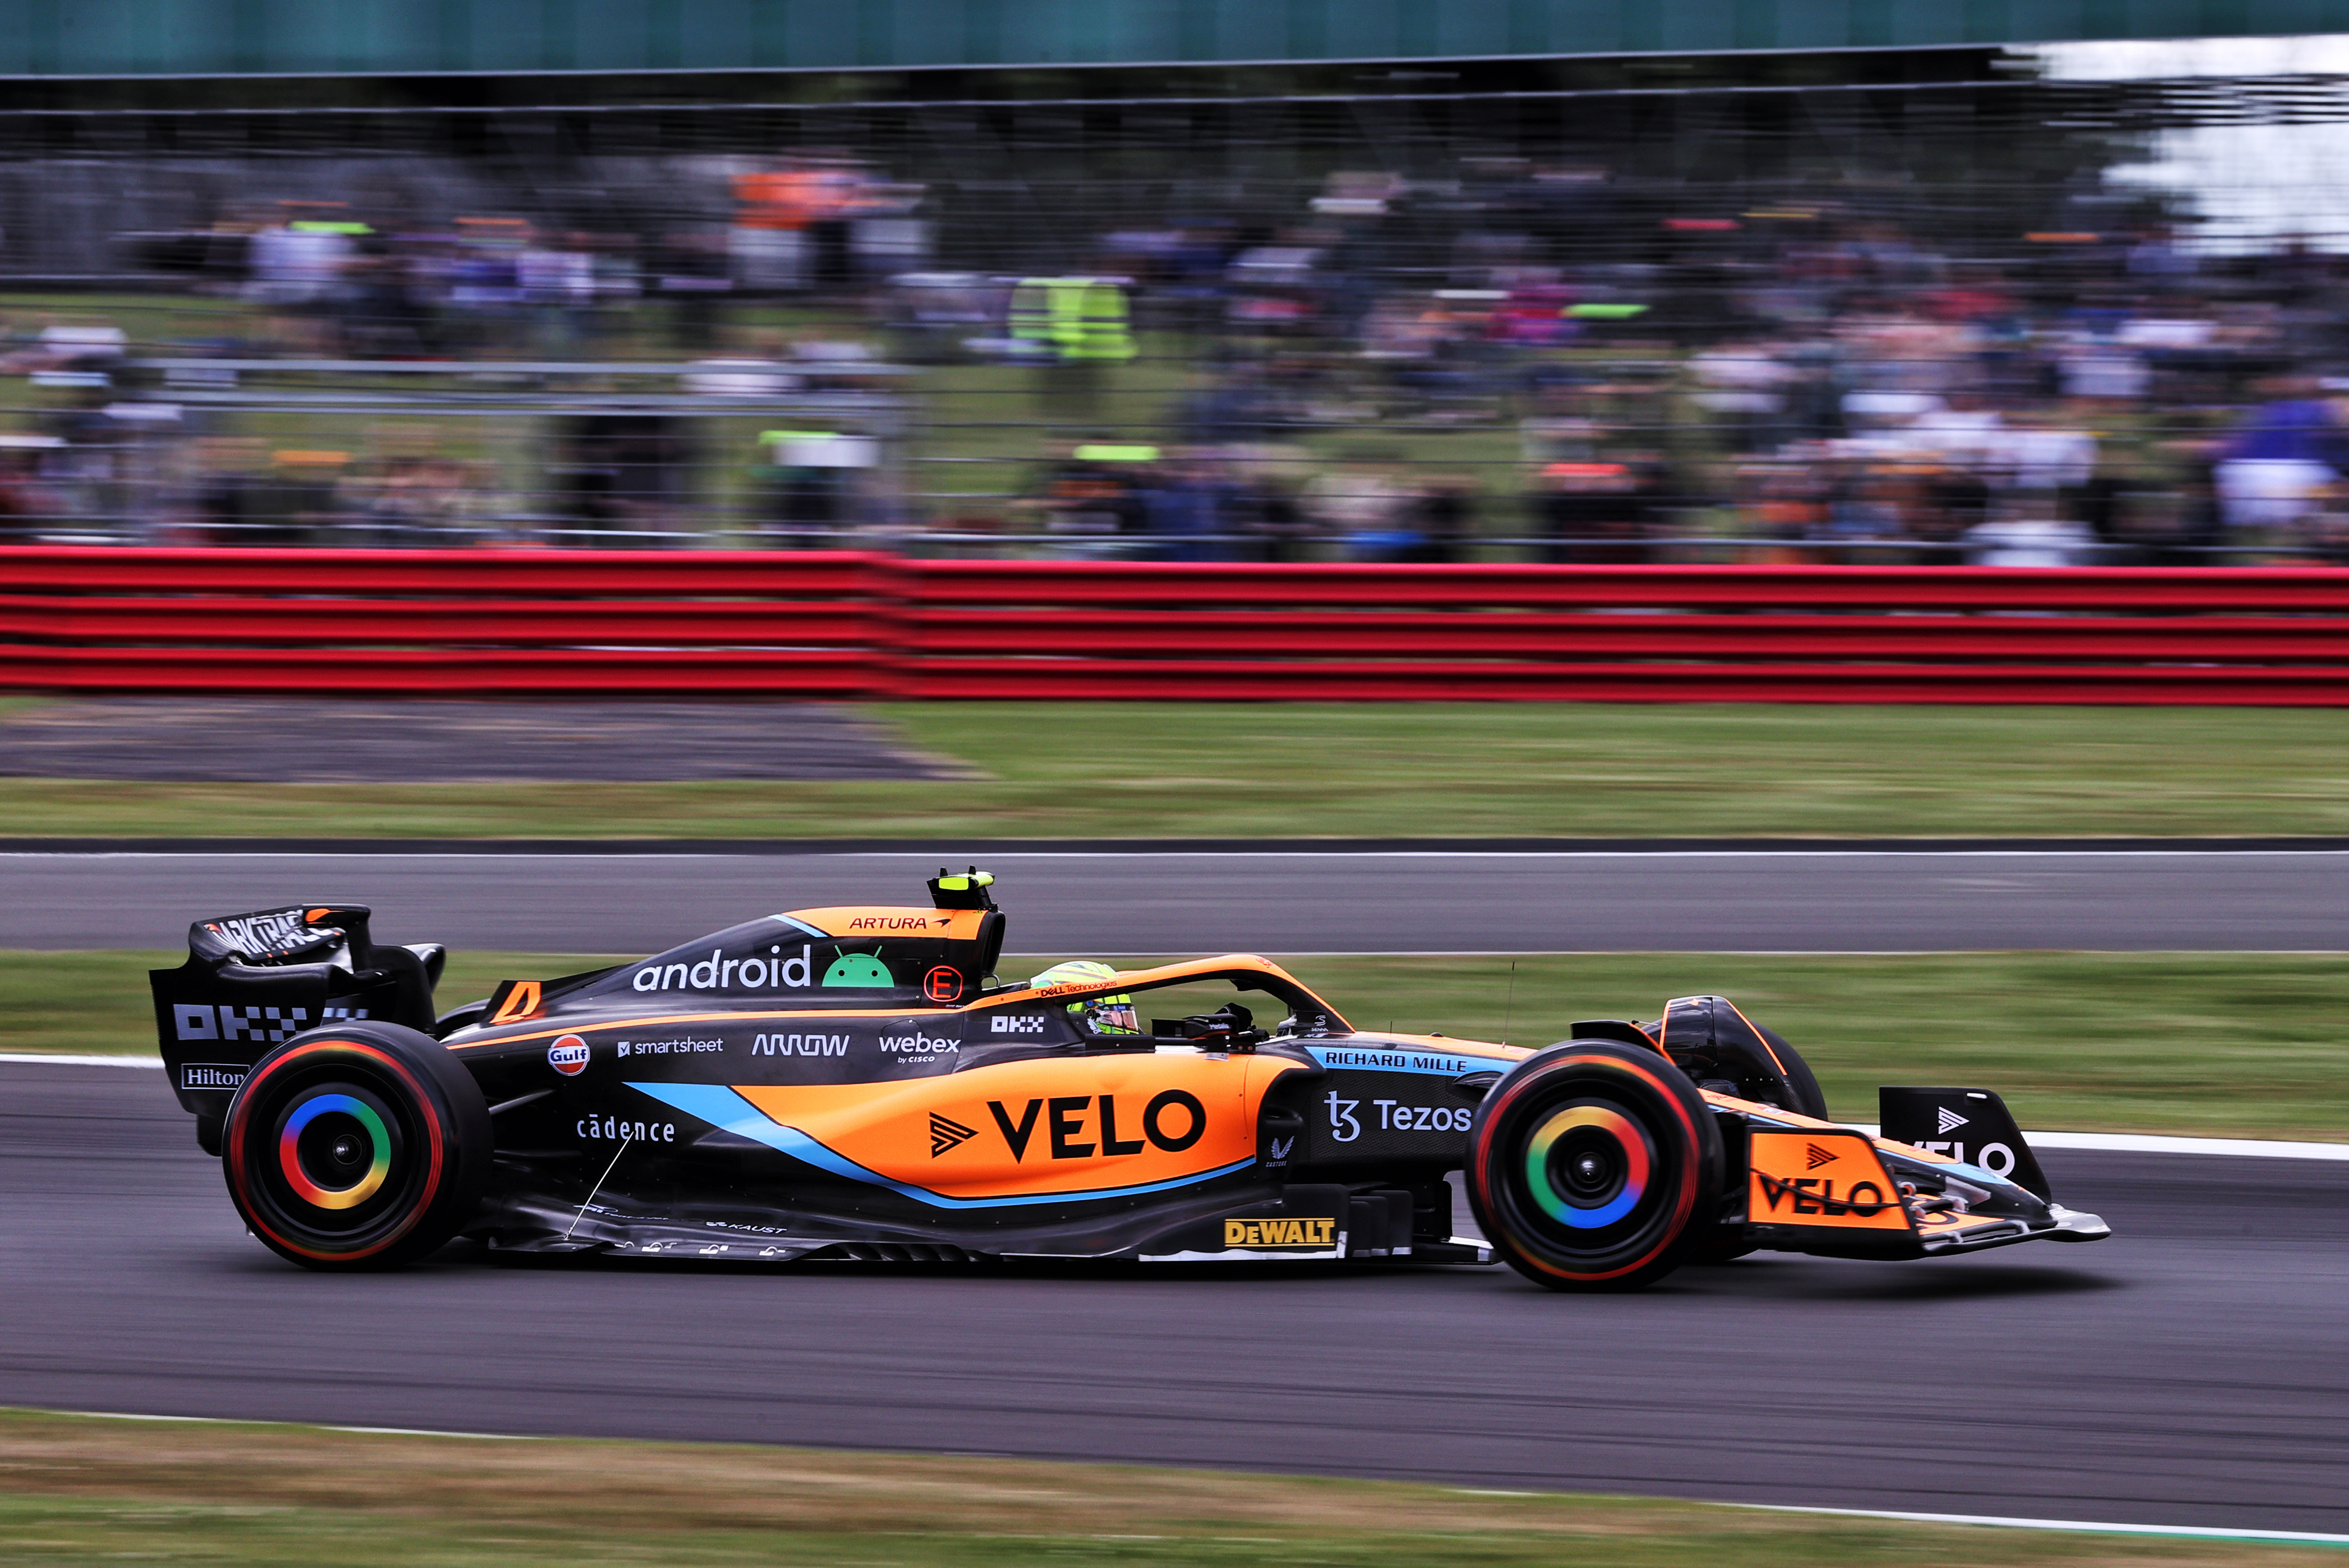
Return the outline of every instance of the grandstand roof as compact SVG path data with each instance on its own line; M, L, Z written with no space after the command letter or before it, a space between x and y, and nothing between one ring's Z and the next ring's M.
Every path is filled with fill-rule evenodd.
M1447 60L1577 55L1872 48L1908 49L2087 39L2296 35L2349 31L2348 0L0 0L0 77L344 76L484 73L894 69L1105 64Z

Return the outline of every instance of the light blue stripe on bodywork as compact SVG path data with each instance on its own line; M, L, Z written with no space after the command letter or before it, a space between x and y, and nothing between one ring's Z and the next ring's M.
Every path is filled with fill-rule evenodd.
M1505 1071L1516 1064L1516 1058L1486 1057L1423 1049L1307 1044L1302 1048L1324 1067L1418 1074L1453 1077L1481 1071Z
M1253 1157L1195 1175L1141 1185L1072 1192L980 1199L956 1199L886 1177L850 1160L800 1130L775 1122L730 1086L710 1085L631 1082L627 1085L690 1116L846 1179L881 1187L930 1206L956 1210L1112 1199L1147 1194L1193 1185L1255 1165Z
M809 924L787 914L777 914L770 918L776 921L792 928L807 936L821 940L832 940L830 934L820 930Z

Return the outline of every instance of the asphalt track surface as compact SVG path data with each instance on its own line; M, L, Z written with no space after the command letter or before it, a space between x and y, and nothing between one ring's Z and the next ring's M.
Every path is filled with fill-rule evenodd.
M1485 1489L1593 1490L1761 1502L2235 1528L2349 1532L2349 1366L2339 1355L2349 1267L2349 1163L2050 1151L2043 1157L2061 1196L2113 1221L2114 1240L1899 1265L1760 1258L1682 1273L1637 1297L1557 1297L1499 1268L1392 1272L805 1268L763 1272L683 1264L507 1266L451 1253L398 1276L321 1277L283 1264L245 1236L158 1072L0 1064L0 1255L7 1259L7 1333L0 1338L0 1403L64 1408L519 1433L728 1440L1213 1466L1436 1480Z
M1909 951L1993 949L2334 950L2349 948L2349 847L2199 846L2090 847L2020 845L1931 849L1857 846L1598 848L1510 846L1487 848L996 846L943 844L934 847L604 850L311 846L264 851L0 850L0 948L177 948L192 919L295 903L355 901L374 907L378 939L523 951L645 953L780 909L923 901L922 878L979 857L998 873L1013 951L1119 954L1494 951Z

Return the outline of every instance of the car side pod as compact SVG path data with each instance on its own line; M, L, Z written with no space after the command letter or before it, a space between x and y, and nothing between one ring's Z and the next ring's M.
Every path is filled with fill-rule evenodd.
M1713 1114L1686 1075L1654 1051L1608 1040L1564 1041L1523 1061L1500 1078L1485 1098L1471 1127L1464 1172L1472 1212L1505 1262L1540 1284L1560 1291L1619 1291L1640 1288L1662 1278L1686 1261L1718 1213L1724 1166L1723 1141Z
M260 1057L240 1085L226 1112L222 1164L232 1200L249 1228L268 1248L295 1262L317 1270L388 1269L416 1261L445 1244L481 1207L492 1165L492 1125L481 1090L469 1072L437 1040L402 1025L365 1021L328 1026L289 1040Z

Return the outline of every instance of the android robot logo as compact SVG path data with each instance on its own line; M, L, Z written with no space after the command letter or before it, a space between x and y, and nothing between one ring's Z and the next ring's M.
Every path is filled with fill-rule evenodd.
M895 983L887 967L874 955L861 953L843 953L830 965L824 973L822 983L826 987L871 988L890 989Z

